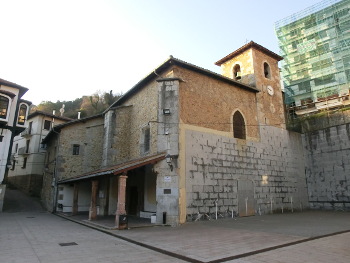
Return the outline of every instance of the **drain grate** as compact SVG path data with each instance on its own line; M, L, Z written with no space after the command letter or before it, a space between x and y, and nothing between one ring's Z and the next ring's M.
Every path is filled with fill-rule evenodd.
M27 216L29 217L25 217L28 218L36 218L33 216Z
M70 242L68 243L59 243L60 246L71 246L78 245L78 244L74 242Z

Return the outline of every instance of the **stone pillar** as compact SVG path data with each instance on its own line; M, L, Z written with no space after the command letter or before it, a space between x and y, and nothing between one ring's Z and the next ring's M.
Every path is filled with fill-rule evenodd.
M96 220L97 216L97 206L96 208L97 201L98 183L98 181L97 180L93 180L92 183L91 200L90 208L89 213L89 220Z
M78 199L79 189L79 185L78 183L74 183L73 201L72 208L72 215L77 215L78 211Z
M127 224L120 224L119 220L119 216L122 215L126 215L125 200L126 202L126 185L127 175L125 172L123 175L119 176L118 181L118 200L116 214L115 223L117 228L120 229L125 229L127 226Z

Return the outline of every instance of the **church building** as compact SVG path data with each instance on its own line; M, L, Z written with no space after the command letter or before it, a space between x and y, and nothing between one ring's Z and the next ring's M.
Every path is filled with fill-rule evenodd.
M201 216L209 216L217 211L223 215L230 211L245 216L308 207L308 202L301 135L286 130L283 102L278 64L282 57L254 42L250 42L216 62L223 73L218 74L173 57L168 59L126 93L101 115L94 119L74 121L57 127L45 140L49 145L50 159L44 177L43 197L58 201L48 202L47 207L52 210L76 213L84 211L89 212L89 219L94 220L99 215L116 215L116 226L123 228L120 215L132 215L140 217L155 215L158 223L177 225ZM75 141L70 143L72 135Z

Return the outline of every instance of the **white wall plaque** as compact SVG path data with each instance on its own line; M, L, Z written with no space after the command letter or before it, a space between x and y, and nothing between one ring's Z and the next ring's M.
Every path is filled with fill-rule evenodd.
M165 176L164 178L164 182L170 183L171 181L171 176Z

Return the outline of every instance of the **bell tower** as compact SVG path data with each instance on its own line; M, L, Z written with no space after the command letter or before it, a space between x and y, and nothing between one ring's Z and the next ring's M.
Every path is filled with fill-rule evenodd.
M278 65L278 61L282 60L283 58L275 53L252 41L216 62L215 64L221 67L221 74L224 76L245 84L257 88L260 92L256 93L257 99L258 120L261 125L267 125L281 128L285 128L285 123L284 106L281 85L280 73Z

